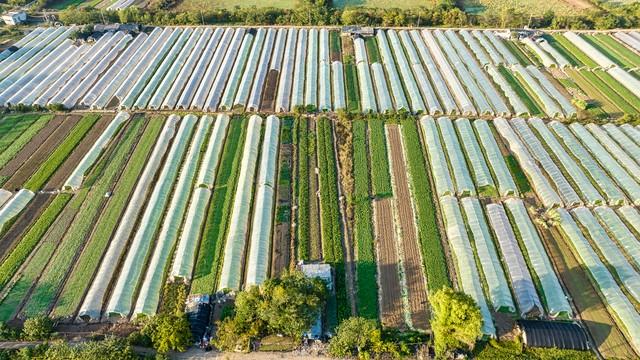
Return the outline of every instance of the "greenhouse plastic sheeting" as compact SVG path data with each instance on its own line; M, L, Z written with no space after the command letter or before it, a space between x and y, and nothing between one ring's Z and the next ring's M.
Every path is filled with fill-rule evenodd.
M139 213L143 210L147 196L156 174L160 168L165 153L168 149L175 132L180 117L173 115L167 119L152 151L146 162L144 169L133 191L125 210L100 264L99 268L86 295L78 313L79 318L89 321L99 321L101 317L101 311L107 290L116 270L117 266L136 223ZM161 121L152 118L150 121Z
M200 162L201 150L213 121L212 116L203 116L199 121L188 150L182 163L176 185L172 190L173 194L166 212L165 218L161 226L156 243L146 270L146 275L143 280L133 313L151 315L155 314L159 304L160 297L164 283L165 271L172 255L172 251L178 239L179 234L189 202L192 187ZM188 114L184 121L189 121L189 117L195 117Z
M192 37L196 32L190 28L186 28L171 48L158 67L151 78L133 104L133 108L138 109L143 109L148 107L151 100L155 100L153 106L156 108L160 107L164 96L169 89L170 84L176 77L180 68L186 60L186 56L192 50L186 47L191 47L196 44ZM156 91L160 91L159 96L154 99L153 96ZM163 81L167 78L167 82Z
M507 196L511 195L518 196L519 192L500 150L492 132L488 124L485 120L475 120L473 124L477 132L478 138L483 148L494 175L497 182L498 191L501 196Z
M571 211L581 225L585 228L586 232L592 240L592 244L595 244L604 259L616 272L621 283L636 300L640 300L640 274L632 267L618 247L598 222L589 209L585 207L578 207Z
M501 39L497 36L496 36L492 30L485 30L484 33L490 42L500 54L505 61L508 65L512 66L519 63L517 59L503 43Z
M273 219L275 188L280 126L278 118L272 115L266 118L264 141L262 147L254 209L245 279L246 286L262 284L267 277L270 264L270 250Z
M367 55L364 41L360 38L354 40L354 46L356 54L356 60L359 84L361 93L360 98L362 108L362 112L366 113L371 112L378 112L371 74L369 68Z
M589 205L600 205L604 203L604 199L585 174L580 166L575 161L565 150L542 120L538 118L531 118L529 123L536 131L564 168L566 172L573 180L578 190ZM533 151L539 151L537 149Z
M600 164L612 177L622 189L624 189L629 197L635 204L640 205L640 186L634 179L594 137L583 125L576 123L572 123L569 127L580 141L597 160Z
M39 46L39 44L53 33L57 29L54 27L48 27L43 30L37 34L26 43L14 52L3 56L7 56L0 63L3 67L3 68L11 65L20 60L20 58L35 47ZM3 54L10 51L9 48L2 53Z
M64 184L62 189L67 189L78 190L82 184L82 182L86 173L94 164L102 152L107 146L122 124L130 118L129 114L125 112L119 112L95 142L76 167Z
M276 70L280 71L282 67L285 47L287 39L289 29L285 28L279 28L277 31L277 35L275 39L274 46L269 65L269 70Z
M584 265L589 272L608 308L615 314L614 319L626 332L632 345L636 351L640 352L640 316L633 305L622 291L609 271L607 266L601 261L599 256L593 249L567 211L561 208L556 210L559 218L559 223L562 230L574 249L574 252Z
M247 110L252 111L258 111L260 107L260 101L262 97L262 93L269 68L269 63L271 59L274 41L277 33L275 29L269 29L267 33L255 74L253 83L247 103ZM238 97L240 97L241 92L239 91L233 104L238 104ZM247 71L245 71L245 75L248 75Z
M461 29L459 33L472 51L479 62L481 66L485 66L491 64L491 61L478 42L470 33L468 30Z
M567 129L565 125L557 121L551 121L547 126L552 129L559 139L563 142L566 147L572 154L574 159L576 159L588 173L598 187L606 197L609 204L613 205L625 202L625 197L622 191L617 187L613 181L600 167L597 163L571 132Z
M310 28L308 35L308 45L306 63L305 89L304 104L306 106L310 106L317 109L318 81L318 29L314 28Z
M529 37L525 37L521 39L524 44L533 51L541 61L544 67L549 68L554 67L558 67L558 65L548 53L539 46L537 42L533 40Z
M0 65L3 65L2 61L9 57L12 53L18 50L28 44L33 40L37 38L46 28L38 27L30 32L25 36L17 42L13 44L10 48L8 48L0 53ZM17 50L11 50L15 48Z
M525 67L519 64L514 64L511 68L514 72L520 75L520 76L536 95L541 102L544 108L545 113L550 117L562 117L565 115L559 105L547 94L543 88L533 76L529 72Z
M407 61L404 50L395 30L389 29L387 33L392 50L395 56L405 88L409 97L410 106L413 113L423 113L426 109L423 99L411 69Z
M635 232L640 234L640 214L635 207L628 205L624 205L626 206L621 206L618 210L621 215L624 219L635 231Z
M36 53L45 45L60 34L65 29L61 28L49 27L40 33L27 44L27 45L20 48L6 57L0 64L2 66L2 70L0 70L0 79L3 79L20 66L32 56Z
M221 84L224 88L224 92L217 107L219 110L226 111L232 109L234 98L241 84L244 67L248 64L248 60L253 62L247 66L252 66L257 62L261 47L264 41L265 31L257 31L255 36L250 32L245 35L234 64L226 84ZM217 101L208 103L207 111L215 111ZM250 82L255 74L251 73L251 78L246 81ZM250 91L247 86L246 91ZM217 96L212 98L216 100ZM255 50L253 53L251 49Z
M331 111L332 107L331 96L331 64L329 56L329 34L327 29L320 29L319 46L319 68L318 101L318 108L323 111Z
M498 70L494 65L490 64L486 66L487 73L491 76L494 81L500 88L502 92L506 97L514 110L516 116L526 116L530 115L530 112L520 97L513 88Z
M207 51L203 56L194 73L195 83L193 77L178 103L178 107L182 106L186 109L203 109L209 94L211 88L216 78L221 75L218 70L231 59L227 60L224 56L229 48L234 54L237 51L236 44L238 47L244 33L244 29L240 28L237 32L232 28L226 28L218 41L213 42L216 37L215 33L207 47ZM197 79L201 76L201 80Z
M296 107L304 105L304 89L305 83L307 47L308 34L308 30L303 28L299 30L297 43L295 53L295 64L293 82L291 92L291 98L290 107L293 111Z
M334 110L346 109L346 104L344 82L344 75L343 64L339 61L334 61L331 65L333 96L333 106Z
M460 110L464 116L477 115L477 112L473 104L445 56L443 52L433 36L431 31L425 29L422 32L423 38L435 61L438 65L443 77L451 89L451 91L457 102Z
M512 198L504 201L507 208L513 218L513 222L524 247L524 252L528 259L529 263L539 282L542 290L542 295L545 297L548 314L552 317L562 317L571 318L573 313L570 305L558 279L541 239L522 200L520 199Z
M241 285L243 259L242 259L247 239L248 232L255 174L258 153L259 149L261 128L263 120L258 115L253 115L249 119L236 191L225 244L223 262L218 285L218 290L228 289L239 290Z
M512 129L504 118L495 118L494 123L498 132L506 141L509 148L514 154L523 170L528 176L536 193L539 197L543 205L547 208L551 208L563 205L562 201L551 185L549 181L538 167L534 159L525 146Z
M441 136L444 143L450 167L452 171L458 196L471 196L476 194L474 183L468 168L465 157L457 137L456 132L450 119L445 117L441 117L437 121Z
M477 256L483 272L490 300L495 311L504 312L515 313L516 310L506 278L492 238L482 209L478 198L467 197L460 200L464 210L467 224L473 237Z
M532 279L523 256L518 245L516 238L504 208L499 204L490 204L486 207L488 217L497 239L515 297L521 317L539 316L543 314L544 310L542 306Z
M619 145L601 128L596 124L590 123L584 126L584 127L590 131L593 135L605 148L635 179L640 181L640 166L637 162L640 158L636 157L633 153L629 154Z
M405 96L394 58L392 54L384 30L377 30L376 36L380 55L388 77L391 92L395 105L395 109L398 111L402 109L406 110L410 110L409 105Z
M427 71L431 77L435 91L439 94L441 104L445 113L450 115L458 112L457 106L441 74L429 52L423 39L418 30L411 30L410 33L411 37L417 48L419 55L426 67Z
M387 85L384 70L381 64L376 62L376 63L371 64L371 68L373 77L373 82L375 85L379 106L379 113L387 113L393 110L393 106Z
M233 102L233 106L239 105L244 107L247 103L248 98L252 90L252 84L257 84L266 77L266 66L269 59L264 58L264 67L258 69L259 63L263 61L263 56L270 56L271 52L275 33L273 29L265 30L263 27L258 30L248 57L238 89Z
M605 68L609 68L617 65L612 61L604 54L602 53L576 33L569 31L562 34L567 39L580 50L597 63L600 67Z
M484 296L483 290L474 255L469 239L459 206L455 198L451 196L440 197L440 203L443 215L448 241L451 247L456 264L457 274L463 291L474 299L479 308L483 321L481 330L484 335L495 337L496 330L493 324L492 316Z
M2 231L5 225L12 219L20 213L35 196L33 192L27 189L21 189L12 197L7 201L4 204L0 210L0 231Z
M207 146L202 161L204 165L200 168L196 182L196 186L205 186L210 189L212 189L214 185L217 168L222 151L228 126L230 122L230 117L226 114L218 114Z
M286 43L283 63L279 79L275 110L278 112L289 112L290 104L293 78L294 78L294 69L296 62L295 56L297 44L297 28L293 28L288 31L288 37Z
M424 96L426 104L428 108L428 112L433 115L442 114L443 112L442 108L436 94L426 73L422 65L420 58L410 37L409 32L405 30L401 30L399 33L400 39L408 55L409 61L417 82Z
M571 103L549 80L538 68L530 64L527 68L528 72L535 78L536 78L541 85L544 89L560 106L562 110L566 117L572 117L577 114L576 109Z
M197 57L198 55L194 50L196 46L200 45L203 31L201 28L196 28L186 42L173 61L170 67L149 101L147 106L149 109L156 110L161 108L165 99L174 85L178 84L177 79L182 73L183 68L187 66L187 62L193 57Z
M4 189L0 189L0 207L6 203L13 195L10 191Z
M569 182L554 161L547 152L545 148L537 137L529 127L524 119L520 118L514 118L509 123L523 141L515 147L524 145L529 149L530 153L537 161L547 174L557 189L562 200L569 206L574 206L583 204L581 200ZM510 145L513 142L509 141Z
M618 127L627 135L627 136L635 142L635 144L640 145L640 130L629 124L623 124Z
M460 118L455 121L455 124L461 139L464 152L468 158L473 172L473 177L480 193L484 188L490 188L495 189L495 185L492 178L491 174L479 145L475 136L474 131L469 120L464 118Z
M215 111L218 107L223 92L228 93L232 90L229 88L224 88L228 81L232 81L231 76L233 70L235 70L234 76L239 78L235 81L239 81L241 67L234 65L240 61L244 62L247 52L250 48L250 43L253 39L253 35L241 28L236 30L232 41L218 69L217 74L203 106L203 110L210 111ZM200 100L197 95L192 106L193 109L196 100ZM240 53L244 50L244 54Z
M628 72L618 67L615 67L608 70L607 71L611 76L630 91L637 97L640 97L640 80L639 80Z
M501 55L498 52L483 33L481 30L474 30L470 33L472 33L474 37L478 40L489 56L494 65L498 65L505 62Z
M611 235L628 256L629 259L634 263L636 267L640 268L640 242L638 241L630 230L618 216L614 210L605 206L600 206L593 209L602 226L606 228Z
M438 197L455 194L455 190L453 182L450 175L443 147L440 141L439 131L433 118L429 116L423 116L420 120L421 127L423 132L428 154L430 167L433 174L433 178L435 183L436 191Z
M172 84L161 106L163 109L170 110L174 109L179 100L180 94L188 92L190 93L184 96L191 97L193 94L193 89L187 83L189 79L198 76L203 73L205 67L196 75L194 71L202 56L211 56L213 51L204 51L207 44L211 43L213 30L210 28L206 28L198 40L176 79ZM182 109L186 109L186 101L180 103ZM200 81L199 77L198 79L194 79L194 81Z
M638 161L640 161L640 146L637 144L618 127L610 123L602 125L602 127L609 135L612 138L622 147L627 154Z
M612 35L614 36L620 41L630 47L636 50L636 52L640 52L640 41L636 38L630 33L621 32L617 32Z
M546 51L554 60L560 68L563 68L571 66L569 62L559 51L549 44L549 42L542 38L538 38L536 42L542 50Z
M190 139L192 130L197 121L197 117L189 115L180 121L180 126L166 158L160 174L150 195L146 207L138 224L137 230L129 246L129 250L123 264L119 275L112 291L111 296L106 308L106 313L111 317L128 317L130 312L134 295L140 281L144 265L148 255L150 247L160 225L175 182L180 164Z

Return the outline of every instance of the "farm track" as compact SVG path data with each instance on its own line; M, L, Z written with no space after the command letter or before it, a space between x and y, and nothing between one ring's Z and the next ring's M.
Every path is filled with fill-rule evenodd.
M275 112L275 98L277 91L277 86L279 78L279 70L270 69L267 75L267 78L264 85L262 98L260 106L261 111L271 112Z
M271 277L277 277L286 269L288 269L291 262L291 224L289 215L286 221L278 223L279 214L277 210L281 207L286 207L291 208L291 203L292 195L290 182L287 184L280 184L280 181L277 188L276 203L276 212L275 210L276 223L274 229L271 262ZM279 163L281 172L283 166L288 166L291 170L293 161L293 146L290 144L281 144L279 152L280 156ZM278 178L281 178L279 173Z
M54 194L38 193L16 220L6 233L0 239L0 258L3 261L30 227L37 219L55 196Z
M51 191L61 189L65 182L82 159L91 148L113 119L113 115L105 115L100 118L60 167L52 176L43 189L45 191Z
M0 171L0 178L6 177L7 178L11 177L40 147L61 124L63 123L66 116L58 115L51 120L17 153L15 157L8 162Z
M405 328L402 299L398 263L399 257L397 253L392 205L393 198L385 198L373 201L374 220L377 254L377 266L378 280L380 292L380 317L383 326L395 328Z
M75 125L79 122L82 116L78 115L71 115L65 119L62 123L41 145L24 163L11 177L5 184L5 188L10 189L16 189L21 188L24 184L39 167L49 156L66 138Z
M401 235L400 245L404 258L401 255L407 285L409 305L413 327L417 329L429 329L429 319L426 284L422 264L420 251L412 204L412 199L409 186L403 148L400 131L397 125L388 125L388 141L392 161L391 166L396 204Z

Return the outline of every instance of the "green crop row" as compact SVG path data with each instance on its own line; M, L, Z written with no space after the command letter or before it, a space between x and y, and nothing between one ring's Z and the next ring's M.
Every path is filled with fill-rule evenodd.
M637 96L609 74L605 71L601 70L594 70L593 72L612 89L614 90L616 94L620 95L624 100L626 102L636 110L631 113L637 113L640 109L640 100Z
M53 174L66 159L89 131L100 117L99 115L91 114L83 117L74 127L71 132L59 146L54 151L49 157L29 179L24 186L26 188L34 192L39 190L49 179Z
M338 31L331 31L329 32L330 38L329 36L330 46L330 51L334 54L341 54L341 43L340 36Z
M354 185L354 236L357 249L357 261L356 265L357 275L357 294L359 315L371 319L378 319L378 313L375 251L372 222L372 215L371 200L369 190L369 180L370 176L366 143L366 124L364 120L356 120L353 124L353 163Z
M3 168L9 161L15 157L26 144L30 142L33 137L54 117L51 115L43 115L45 116L40 116L37 120L16 138L13 138L9 145L3 148L0 154L0 168Z
M369 129L369 137L370 145L369 149L371 158L371 169L372 187L373 195L376 197L385 197L392 196L393 191L392 190L389 166L389 162L387 154L385 137L384 122L381 118L373 118L368 121Z
M304 119L297 118L296 122L298 145L297 143L298 169L298 176L296 177L297 185L298 218L297 225L297 237L298 241L297 254L299 260L308 260L310 257L310 214L309 210L310 202L309 153L309 137L308 122Z
M82 254L66 282L52 313L52 317L71 317L78 306L96 271L105 250L128 204L128 200L139 176L146 164L145 160L151 152L159 133L164 123L161 119L151 119L134 150L129 157L128 162L106 206L102 212L95 228ZM143 118L134 118L132 132L138 134L143 127L145 122Z
M28 296L31 289L43 273L52 256L88 194L89 189L85 188L78 191L69 201L60 214L51 225L44 233L41 240L38 239L40 244L27 264L17 276L15 282L10 289L4 289L8 290L7 294L0 304L0 321L6 321L11 319L19 310L24 299Z
M378 49L376 37L369 37L365 39L365 43L368 55L369 63L381 63L381 56Z
M534 63L529 59L524 51L520 48L518 44L517 44L512 41L503 41L503 42L507 48L516 58L520 64L524 66L531 65Z
M532 116L540 116L544 114L534 99L530 95L520 82L511 72L511 71L502 66L498 67L500 73L504 76L506 80L523 102L528 109Z
M597 88L586 79L584 77L582 73L588 71L580 71L572 69L564 69L579 88L590 98L596 102L595 107L601 108L605 112L611 114L619 113L621 110L612 102L609 99L604 93L603 95L602 89Z
M426 167L425 160L415 120L407 118L400 121L405 145L407 167L418 221L418 231L420 239L421 249L429 291L434 291L446 286L451 286L446 262L437 222L435 205Z
M598 67L597 63L579 49L570 41L562 34L556 34L552 36L560 45L566 49L568 53L572 54L577 61L578 62L578 66L583 65L592 68Z
M360 110L360 102L359 97L358 86L357 71L356 66L352 61L344 62L346 83L347 103L347 109L351 112L356 112Z
M640 67L640 56L628 48L623 45L611 36L607 34L597 34L592 37L597 40L600 44L604 46L612 52L621 57L626 62L628 67L631 68Z
M528 179L514 156L510 154L505 157L506 162L513 176L520 193L526 193L531 191L531 186Z
M224 238L233 202L244 141L245 121L234 117L230 123L218 171L215 184L205 223L205 227L199 248L192 284L190 290L191 294L209 294L215 291L217 279L224 247Z
M613 84L605 82L595 71L583 70L579 73L606 97L620 109L626 113L635 114L639 111L635 108L624 98L614 89L610 87L618 82L613 80ZM613 79L608 79L610 81Z
M31 253L41 239L65 206L72 196L64 193L55 197L26 233L20 241L7 257L0 265L0 289L4 287Z
M615 45L621 45L607 35L603 36L598 36L594 35L584 34L582 37L589 43L612 61L618 65L625 68L632 68L638 66L633 64L633 61L628 58L625 54L621 53ZM608 38L614 42L613 46L609 43L604 40L604 38Z
M4 121L0 122L0 152L2 152L16 140L27 129L39 118L39 115L23 115L13 116L4 119Z
M544 35L543 36L543 37L549 44L552 47L557 51L573 66L580 66L582 65L577 58L576 58L566 50L563 46L558 43L554 37L548 34Z
M23 308L23 313L30 317L47 311L53 303L66 276L73 267L78 255L81 254L85 243L95 225L106 200L104 194L111 190L114 183L124 167L136 140L143 121L133 121L130 126L124 128L125 133L117 142L100 157L99 164L106 164L93 187L91 187L86 199L58 246L45 271L37 283ZM76 273L82 278L78 281L86 284L90 281L93 274L88 272L84 272L77 269ZM65 304L69 302L69 297L81 298L82 294L70 293L65 300ZM93 257L93 261L98 261L100 256L89 251L86 256ZM96 166L92 172L102 167Z

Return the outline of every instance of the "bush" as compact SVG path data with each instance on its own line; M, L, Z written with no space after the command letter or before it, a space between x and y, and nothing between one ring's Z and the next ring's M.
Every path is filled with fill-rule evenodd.
M53 333L53 321L45 315L39 315L32 318L27 319L24 323L22 331L22 338L26 340L31 341L46 340L50 338Z
M385 342L382 338L382 333L376 321L371 319L366 319L359 317L351 317L342 322L337 328L337 333L331 340L329 344L329 355L342 358L355 356L360 359L368 359L373 357L377 358L385 354L395 357L399 357L398 347L392 342Z
M449 288L443 288L430 295L430 301L433 313L432 327L436 352L439 356L443 356L452 350L464 348L473 348L476 341L481 335L482 317L479 308L473 299L468 295L462 292L457 292Z

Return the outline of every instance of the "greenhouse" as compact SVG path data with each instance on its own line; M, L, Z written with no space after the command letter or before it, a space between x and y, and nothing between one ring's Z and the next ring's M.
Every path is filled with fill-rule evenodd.
M640 268L640 244L631 231L627 227L623 221L618 216L614 210L605 206L600 206L593 209L596 216L600 221L601 225L608 230L608 232L611 236L625 252L630 260L634 263L636 267ZM622 213L625 210L621 210Z
M291 92L291 100L290 109L293 110L297 107L304 105L305 77L306 71L306 63L308 35L308 29L300 29L298 33L298 38L295 55L295 65L293 81Z
M409 96L410 106L413 113L423 113L426 109L423 99L405 55L405 52L395 30L389 29L387 33L392 50L395 55L396 62L398 66L404 86Z
M318 108L323 111L332 111L331 84L331 63L329 55L329 33L327 29L320 29L319 52L319 74L318 85L319 91Z
M482 49L478 41L472 36L468 30L462 29L459 33L470 48L474 54L476 58L483 67L492 63L490 59Z
M284 53L289 29L285 28L279 28L275 39L273 52L272 52L269 64L269 70L276 70L280 71L284 60Z
M412 70L416 78L416 81L421 90L425 98L429 114L435 115L443 113L441 106L429 79L427 74L424 69L411 39L409 35L408 31L403 30L399 32L400 38L407 52Z
M637 144L640 145L640 131L636 128L629 124L623 124L618 127L620 128L625 134Z
M536 193L539 197L543 205L547 208L552 208L558 206L562 206L562 201L549 182L537 165L534 159L504 118L495 118L494 123L497 130L503 138L507 141L507 145L517 158L522 168L529 178Z
M529 73L528 69L519 64L517 64L512 66L513 71L518 74L531 89L533 93L534 93L541 102L544 108L545 113L550 117L564 117L563 112L557 103L546 93L544 89L533 76Z
M92 146L79 163L64 184L62 189L71 189L75 191L79 189L86 173L94 164L102 152L107 146L122 124L130 118L129 114L125 112L119 112Z
M626 205L619 208L618 211L626 222L626 223L630 225L636 233L640 234L640 214L634 206Z
M235 31L234 36L226 52L222 54L220 60L221 62L217 70L214 81L209 89L205 89L205 93L206 99L202 107L198 108L209 111L215 111L226 88L226 84L229 79L233 69L238 69L234 75L239 77L241 69L233 65L240 56L241 47L244 47L245 57L250 45L247 44L249 38L252 40L253 35L247 33L245 29L240 28ZM197 95L192 106L193 109L196 100L199 100ZM215 54L213 59L216 60Z
M456 270L461 287L464 292L473 298L480 309L483 321L481 332L485 335L495 337L496 330L493 324L492 316L484 296L480 278L476 264L473 251L466 230L466 226L461 214L459 206L455 198L451 196L440 197L440 203L446 228L446 233L456 264Z
M569 31L563 33L563 36L569 40L574 45L580 50L593 60L601 67L605 69L616 66L616 64L585 40L579 35L573 32Z
M600 205L604 203L604 200L589 178L585 174L580 167L570 155L565 150L541 119L537 118L531 118L529 123L536 131L562 165L577 187L577 189L583 196L588 205Z
M495 189L495 185L492 178L491 174L479 145L475 136L474 131L469 120L464 118L461 118L454 121L462 142L464 152L468 158L471 165L471 169L473 173L473 177L480 193L481 191L488 189Z
M343 64L338 61L334 61L331 65L333 96L333 106L334 110L346 109L346 104L344 83Z
M506 213L502 205L493 203L486 206L488 218L500 248L501 252L515 297L518 307L520 315L525 318L532 317L537 317L543 315L544 311L524 258L521 252L516 238Z
M535 55L539 58L542 63L544 67L549 68L554 67L558 67L558 66L549 54L540 47L537 42L533 40L529 37L525 37L520 40L526 45L526 46L532 50Z
M514 118L509 122L514 130L518 133L522 141L519 146L525 145L530 150L529 152L537 161L547 174L557 189L561 197L567 206L574 206L581 205L582 201L555 162L553 161L540 141L529 127L524 119L520 118Z
M373 82L375 85L379 106L379 113L387 113L393 111L393 104L390 97L384 72L384 70L381 64L376 62L376 63L371 64L371 68L373 77Z
M12 45L12 47L0 52L0 65L3 65L2 61L9 57L13 52L17 51L25 46L25 45L30 44L42 34L46 30L49 28L38 27L34 29L21 39ZM18 49L13 51L12 48Z
M256 38L255 39L242 75L238 89L233 102L233 107L240 106L249 108L252 106L256 111L259 107L259 103L263 83L267 73L267 68L273 45L275 34L275 29L266 30L262 29L258 29ZM253 104L248 103L250 96L253 96Z
M119 223L105 253L92 283L78 313L78 317L87 321L99 321L101 317L101 312L109 284L113 277L119 262L111 259L121 259L128 241L134 229L138 215L144 208L146 196L150 190L156 175L161 166L164 156L175 133L177 125L180 119L178 116L170 116L166 121L151 154L146 161L146 165L133 191L122 217L123 220Z
M520 63L517 59L504 44L500 38L494 34L494 31L490 30L484 30L484 34L490 42L500 54L502 58L504 58L506 64L510 66L515 65Z
M369 68L367 55L364 41L360 38L354 40L354 47L358 76L359 86L361 94L360 99L363 113L374 112L378 111L376 103L375 94L373 88L373 82Z
M636 301L640 300L640 275L627 260L618 247L598 222L589 209L585 207L579 207L571 211L578 221L584 228L604 259L614 270L622 284Z
M184 109L203 109L210 90L217 76L219 70L223 63L225 53L236 40L240 39L244 30L238 29L240 31L234 33L233 28L226 28L220 39L214 42L210 42L206 53L202 57L194 74L178 103L178 107L184 106ZM216 37L215 32L212 41Z
M502 312L515 313L516 310L506 278L485 218L482 208L478 199L470 197L460 199L465 214L466 222L470 230L478 259L481 266L491 303L495 311Z
M27 99L35 99L31 104L43 107L47 105L49 99L53 97L68 81L75 72L82 67L87 59L88 52L91 48L87 45L84 45L77 49L77 51L71 56L76 56L63 66L57 68L54 75L53 73L45 79L46 83L42 83L25 98L20 102L27 104Z
M455 194L455 189L449 171L443 147L440 141L439 131L433 118L429 116L423 116L420 121L426 144L430 167L433 174L433 179L435 184L437 196L440 197L447 195L451 195Z
M134 299L135 290L138 286L145 265L144 261L148 256L151 245L164 216L166 205L169 200L182 158L186 150L193 129L198 119L194 115L189 115L180 120L180 126L165 160L161 171L150 195L134 236L129 246L129 250L127 254L116 282L113 288L110 299L106 308L106 313L111 317L128 317L131 310L132 303Z
M497 182L498 191L501 196L507 196L511 195L518 196L519 192L500 150L492 132L486 120L475 120L473 124L477 132L478 137Z
M564 209L557 209L560 227L571 244L577 256L585 266L609 309L613 312L615 320L625 329L633 347L636 351L640 351L640 316L633 305L621 290L606 266L600 259L599 255L593 250L568 212Z
M552 46L543 38L536 39L536 43L541 49L549 54L559 66L561 68L570 67L571 65L567 59L556 49Z
M196 181L196 187L204 186L210 189L214 186L216 173L219 159L221 155L227 129L230 122L230 117L226 114L219 114L216 118L214 126L212 131L202 160L204 167L200 168Z
M614 125L610 123L605 124L600 127L608 132L609 138L606 142L610 142L610 137L619 145L618 148L622 148L626 154L633 159L640 159L640 147L624 133L621 129ZM602 130L597 131L601 132Z
M404 109L408 111L410 108L406 98L404 92L394 58L388 43L386 33L382 30L376 31L376 37L381 58L385 68L391 92L395 105L395 110L398 111Z
M609 204L614 205L624 203L626 199L623 193L615 184L612 180L600 167L583 146L567 128L565 125L557 121L551 121L547 126L553 130L558 138L563 142L566 147L588 173L598 187L606 197Z
M223 262L218 285L218 290L230 289L239 290L241 286L242 272L244 262L242 258L247 240L250 217L250 212L253 195L254 177L259 149L262 123L263 119L255 115L250 117L248 125L236 190L236 196L234 197L233 208L229 223L224 250Z
M13 195L11 192L5 189L1 189L0 187L0 207L6 203Z
M494 81L500 88L505 95L514 110L516 116L529 116L530 112L520 97L513 88L495 66L490 64L486 66L487 73L491 76Z
M533 223L522 199L511 198L504 201L507 208L513 219L513 223L517 233L524 246L524 255L528 258L528 262L541 286L541 292L547 301L545 302L549 315L554 318L573 318L573 312L556 274L540 237Z
M216 102L209 102L207 110L212 111L218 109L221 111L228 111L232 109L237 91L242 86L241 90L248 94L253 77L256 73L250 72L251 76L246 78L248 85L242 84L244 70L246 66L254 69L257 63L261 47L264 42L265 32L263 28L257 31L255 35L251 32L247 32L243 40L226 84L221 85L225 90L216 107Z
M577 113L575 107L571 103L549 80L538 68L530 64L527 68L528 72L535 78L536 78L541 85L544 89L560 106L565 116L569 118L575 116Z
M486 51L492 61L493 65L497 66L500 64L506 63L502 57L490 42L483 32L480 30L471 30L473 35L479 42Z
M278 86L275 109L278 112L285 112L289 111L293 77L295 62L295 56L297 37L297 29L293 28L288 31L288 36L285 48L284 58Z
M310 28L308 34L308 39L306 65L305 87L304 106L309 106L315 109L317 108L318 76L318 44L319 38L318 29L314 28Z
M259 169L256 194L247 261L247 265L245 277L245 286L261 285L267 278L270 264L271 237L273 222L273 214L275 206L275 195L277 163L278 155L279 133L280 126L278 118L272 115L266 118L264 141L262 147Z
M440 130L441 137L444 143L446 151L446 158L448 159L450 167L453 173L453 177L455 181L456 192L458 196L472 196L476 194L473 180L468 169L465 157L460 145L459 141L452 123L450 119L445 117L441 117L436 121Z
M640 52L640 40L627 33L623 32L617 32L612 35L614 36L619 40L628 46L634 49L638 52Z
M4 230L4 226L12 220L16 216L22 212L22 211L35 196L33 192L27 189L21 189L12 197L4 203L0 209L0 231Z

